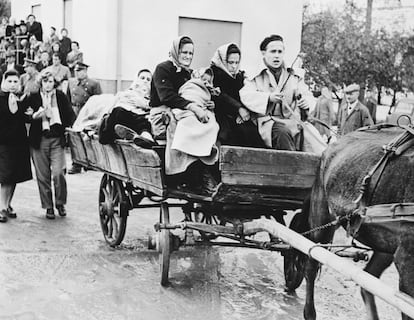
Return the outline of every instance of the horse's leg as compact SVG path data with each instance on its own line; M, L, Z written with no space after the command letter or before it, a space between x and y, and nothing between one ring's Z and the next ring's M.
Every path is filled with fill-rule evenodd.
M319 267L319 263L315 260L309 258L306 265L305 273L306 285L306 300L304 308L304 319L309 320L316 320L316 312L314 302L314 286Z
M400 243L396 251L394 260L400 277L399 284L399 290L413 297L414 297L414 258L413 254L414 246L414 235L413 230L408 230L412 232L407 232L401 236ZM414 319L403 314L401 319L405 320Z
M324 194L322 189L318 183L315 183L313 189L310 203L308 203L308 207L304 206L303 216L308 218L309 227L312 228L323 225L334 220L334 217L329 212L327 201L323 194ZM319 268L319 264L316 260L309 258L307 262L305 270L306 288L306 300L304 308L304 318L307 320L316 320L316 312L314 302L314 287L315 281ZM326 228L310 234L310 239L317 243L328 243L332 241L335 230L334 228Z
M379 278L385 269L389 267L393 260L393 256L391 254L378 252L374 252L366 267L364 269L365 271L378 278ZM366 307L367 313L367 319L370 320L379 320L379 319L375 302L374 295L373 295L365 289L361 288L361 292L362 298Z

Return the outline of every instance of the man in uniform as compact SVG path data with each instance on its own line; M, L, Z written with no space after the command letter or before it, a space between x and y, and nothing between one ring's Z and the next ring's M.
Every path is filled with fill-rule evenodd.
M343 135L356 130L361 127L371 125L374 123L367 107L362 104L358 99L360 91L360 86L357 84L351 84L344 89L346 103L341 104L338 114L338 134Z
M26 73L22 75L21 74L20 81L23 94L28 95L38 92L40 88L40 83L38 80L39 73L36 68L36 61L26 58L24 60L24 69Z
M102 94L100 83L96 80L88 77L87 71L88 65L82 62L78 62L75 66L75 78L71 78L69 82L69 94L73 109L76 115L77 116L82 108L88 100L90 96ZM80 173L82 167L73 163L71 168L67 173L72 174Z

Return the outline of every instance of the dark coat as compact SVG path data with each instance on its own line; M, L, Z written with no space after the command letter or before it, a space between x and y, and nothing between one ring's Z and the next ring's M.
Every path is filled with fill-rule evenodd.
M262 140L258 132L257 127L251 120L242 124L237 124L236 119L239 114L238 109L244 106L240 100L239 92L244 84L244 72L240 71L234 78L220 68L213 65L211 68L214 74L213 83L214 87L219 87L221 91L220 96L214 97L215 107L214 111L220 128L218 136L218 140L221 144L254 147L263 147L264 145Z
M61 90L56 90L56 98L62 125L53 125L54 136L60 136L62 139L62 147L64 144L64 136L65 128L69 127L73 124L75 117L74 112L65 94ZM42 135L42 120L38 119L34 120L32 118L29 134L29 140L31 147L35 148L35 149L39 148ZM41 96L40 91L27 97L23 102L25 108L31 107L35 112L43 105Z
M34 35L38 41L43 41L43 33L42 26L40 22L34 21L32 25L31 26L28 22L27 24L27 28L29 35Z
M178 93L179 88L187 81L191 78L191 72L184 69L177 73L177 69L171 61L168 60L157 65L152 78L151 84L150 107L156 107L165 105L171 108L178 108L183 109L191 102L179 96Z
M67 66L67 62L66 61L67 55L71 50L71 39L68 37L63 37L60 41L60 51L62 55L61 59L61 63L66 66Z
M344 135L348 133L356 130L361 127L372 125L373 121L371 117L368 109L359 101L355 107L349 115L348 115L347 111L348 105L347 103L343 103L338 112L338 132L340 135Z
M7 93L0 91L0 145L21 145L27 144L27 136L25 124L25 117L24 113L25 109L21 103L18 103L18 111L14 114L11 113L9 109L8 98L9 100L9 93Z

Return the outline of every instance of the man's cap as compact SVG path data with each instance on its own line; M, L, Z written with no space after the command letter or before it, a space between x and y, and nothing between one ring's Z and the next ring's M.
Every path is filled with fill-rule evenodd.
M358 84L354 83L349 85L344 89L345 93L351 93L357 91L361 90L360 89L360 86Z
M82 69L86 69L90 66L86 64L81 62L77 62L75 66L75 71L84 70Z
M22 66L36 65L37 63L36 61L31 59L25 58L24 61L24 65Z

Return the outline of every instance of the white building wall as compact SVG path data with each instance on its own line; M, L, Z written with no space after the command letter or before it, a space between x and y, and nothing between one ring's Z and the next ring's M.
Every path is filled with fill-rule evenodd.
M264 37L274 33L282 35L285 39L286 49L286 59L288 64L292 61L300 49L302 13L302 0L293 0L289 1L279 0L166 0L73 0L73 15L71 39L78 41L84 54L84 61L92 66L88 74L99 79L114 81L118 77L123 80L131 80L138 69L146 67L153 70L157 63L167 59L172 40L178 36L179 16L184 17L242 22L241 42L242 56L242 68L252 75L261 63L261 55L258 47ZM25 18L34 4L41 4L42 16L41 21L45 32L49 34L49 29L52 24L59 30L63 24L63 0L12 0L12 15L18 19ZM115 84L106 86L109 92L115 90ZM117 14L119 10L120 24L117 24ZM121 58L117 61L117 53Z

